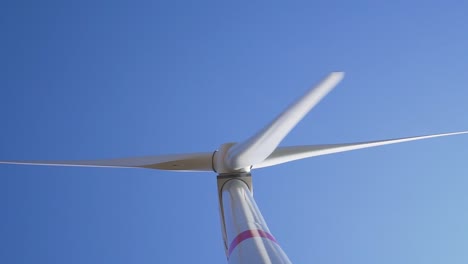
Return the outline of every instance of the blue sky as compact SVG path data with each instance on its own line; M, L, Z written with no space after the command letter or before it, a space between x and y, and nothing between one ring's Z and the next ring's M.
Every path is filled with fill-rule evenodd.
M468 73L467 4L430 1L391 3L371 1L292 1L287 3L251 1L228 3L216 1L78 1L10 1L1 4L0 80L2 124L0 134L0 159L90 159L207 151L214 150L223 143L244 140L261 128L310 87L331 71L342 70L346 72L345 80L291 132L281 145L341 143L456 131L468 129ZM467 263L468 228L467 155L468 137L462 135L319 157L254 171L255 198L273 233L292 261L298 263ZM220 230L215 173L178 173L135 169L72 168L1 165L0 173L0 263L221 263L225 261Z

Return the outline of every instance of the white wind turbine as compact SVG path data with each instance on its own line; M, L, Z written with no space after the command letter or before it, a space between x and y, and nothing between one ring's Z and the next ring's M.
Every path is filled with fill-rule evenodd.
M340 82L345 73L340 72L333 72L288 108L269 124L251 138L239 143L225 143L217 150L213 152L155 156L100 160L70 161L0 161L0 164L14 164L60 166L107 167L140 168L180 171L213 171L217 174L219 203L223 238L226 255L229 263L290 263L290 261L270 232L252 196L251 170L305 158L347 151L423 139L468 133L467 131L375 141L341 144L277 147L286 136L309 111Z

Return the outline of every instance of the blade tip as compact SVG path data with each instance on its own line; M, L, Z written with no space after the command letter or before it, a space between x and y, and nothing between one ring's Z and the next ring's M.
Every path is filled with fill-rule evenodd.
M343 71L332 71L330 75L340 80L344 78L345 74L345 72Z

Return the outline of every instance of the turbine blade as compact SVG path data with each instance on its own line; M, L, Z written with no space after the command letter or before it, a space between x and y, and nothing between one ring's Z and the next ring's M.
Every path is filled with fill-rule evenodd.
M236 144L228 151L225 163L229 168L236 170L257 164L263 161L273 152L283 139L297 124L311 109L341 81L344 76L344 72L332 72L316 86L310 90L302 97L290 106L274 120L262 130L252 137L241 143Z
M195 153L193 154L180 154L170 155L154 156L138 157L114 159L71 161L0 161L0 164L38 165L53 166L67 166L90 167L107 167L130 168L141 168L165 170L184 171L213 171L212 164L212 153Z
M258 168L267 167L283 163L306 158L342 152L360 149L380 146L411 141L447 136L462 134L467 134L468 131L462 131L460 132L446 133L412 137L394 139L375 141L343 144L321 145L303 146L281 147L276 149L266 160L259 164L253 166L253 168Z

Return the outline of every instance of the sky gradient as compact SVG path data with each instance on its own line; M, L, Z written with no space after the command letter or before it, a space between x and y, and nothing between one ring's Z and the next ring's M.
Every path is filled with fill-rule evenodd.
M281 145L324 144L371 140L468 130L468 63L467 4L429 1L390 3L369 1L292 1L287 4L274 1L244 1L236 3L176 1L10 1L0 4L2 40L0 44L0 110L2 117L0 136L0 160L55 160L107 158L212 151L224 143L244 140L267 124L289 104L331 71L346 71L345 79L291 132ZM438 263L463 264L468 262L468 136L460 135L324 156L253 171L255 198L273 234L294 263ZM76 168L0 165L0 263L225 263L218 212L215 173L181 173L135 169Z

